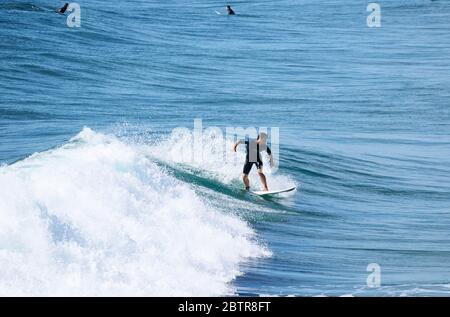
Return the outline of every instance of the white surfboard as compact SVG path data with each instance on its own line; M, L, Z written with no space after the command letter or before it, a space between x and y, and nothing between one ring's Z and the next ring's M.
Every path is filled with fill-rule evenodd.
M295 185L294 187L292 187L280 190L262 191L252 191L252 193L257 195L262 196L278 194L292 191L296 189Z

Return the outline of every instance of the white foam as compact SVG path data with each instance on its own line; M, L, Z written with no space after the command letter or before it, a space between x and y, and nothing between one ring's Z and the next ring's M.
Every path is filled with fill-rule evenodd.
M198 173L204 174L205 177L210 177L225 184L230 184L233 182L241 182L241 178L242 170L245 159L245 145L239 145L237 153L232 153L232 148L233 142L222 137L213 131L206 130L202 135L202 152L201 159L196 159L194 140L193 133L188 130L175 130L170 136L161 142L151 147L149 154L167 163L171 163L178 167L182 166L192 168ZM263 169L268 183L269 189L280 189L298 186L292 178L279 172L274 172L269 166L268 156L262 151ZM256 172L254 165L249 175L251 186L253 190L262 190L259 178ZM295 194L292 192L282 194L289 196Z
M254 231L240 218L219 212L198 198L189 186L164 173L142 153L143 147L124 143L111 136L103 135L87 128L61 148L37 154L12 165L0 167L0 278L0 295L20 295L61 296L83 295L211 296L231 294L234 290L230 282L240 273L239 264L249 258L270 256L270 252L256 241Z

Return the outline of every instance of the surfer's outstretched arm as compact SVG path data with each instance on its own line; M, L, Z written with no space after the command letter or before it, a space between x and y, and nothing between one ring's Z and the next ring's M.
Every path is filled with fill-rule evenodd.
M238 140L238 141L234 143L233 147L233 151L236 152L237 150L237 146L242 143L242 140Z
M269 158L269 163L272 168L273 165L273 158L272 154L271 149L267 146L266 150Z

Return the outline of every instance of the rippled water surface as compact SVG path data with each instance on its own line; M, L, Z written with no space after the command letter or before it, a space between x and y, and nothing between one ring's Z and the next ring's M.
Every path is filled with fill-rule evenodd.
M81 1L81 28L67 28L66 17L53 11L61 2L47 0L23 1L4 0L0 4L0 210L0 294L63 295L356 295L450 295L450 274L450 2L443 0L413 0L381 1L382 27L366 27L366 1L323 0L234 1L235 16L225 16L223 1ZM202 119L203 127L278 127L280 132L279 171L268 174L269 186L297 185L299 190L278 198L259 199L241 191L240 166L211 159L203 164L179 162L179 146L189 145L190 135L173 133L175 127L193 128L194 118ZM378 263L381 268L381 288L367 288L368 263ZM215 157L216 139L204 134L205 157ZM255 170L251 180L257 185Z

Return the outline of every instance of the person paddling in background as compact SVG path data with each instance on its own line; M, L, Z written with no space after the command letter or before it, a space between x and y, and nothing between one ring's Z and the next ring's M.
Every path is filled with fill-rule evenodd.
M226 6L227 14L230 15L235 15L235 13L231 7L232 6L228 5Z
M58 9L57 10L58 13L64 14L68 8L69 4L70 3L65 3L64 6Z
M233 150L235 153L239 144L246 144L246 160L244 164L242 177L245 189L247 192L250 188L250 184L248 176L251 169L254 163L256 166L257 170L261 183L263 187L263 191L268 191L267 181L262 169L263 167L263 163L261 159L260 152L265 150L269 156L270 166L273 166L273 159L272 154L270 149L267 145L267 134L262 132L258 135L257 140L248 138L244 140L238 140L233 146Z

